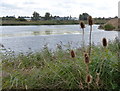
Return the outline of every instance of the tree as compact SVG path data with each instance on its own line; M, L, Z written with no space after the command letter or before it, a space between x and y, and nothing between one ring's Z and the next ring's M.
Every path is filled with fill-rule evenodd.
M45 14L45 20L50 20L51 16L50 18L50 14L51 13L47 12Z
M88 13L84 13L79 15L79 20L87 20L87 19L89 15Z
M34 11L33 15L32 20L36 20L34 21L40 20L40 18L39 13L38 13Z

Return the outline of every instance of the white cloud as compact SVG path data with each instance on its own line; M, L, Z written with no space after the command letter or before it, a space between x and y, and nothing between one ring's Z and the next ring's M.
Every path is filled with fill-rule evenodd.
M53 15L65 16L69 16L70 15L78 17L79 14L86 12L93 16L94 17L113 17L117 15L118 15L118 1L120 0L1 0L1 6L0 4L1 11L0 16L12 15L21 16L32 16L32 14L35 10L36 11L42 15L42 16L46 13L44 12L49 12Z

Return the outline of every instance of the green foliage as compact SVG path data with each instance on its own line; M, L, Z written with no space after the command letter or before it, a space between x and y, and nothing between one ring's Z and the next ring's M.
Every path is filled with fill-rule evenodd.
M2 55L2 69L3 73L2 84L2 88L5 89L43 89L41 88L48 89L79 89L80 82L82 82L84 90L85 89L87 89L87 85L85 81L87 72L86 71L86 66L84 62L83 50L79 49L75 49L76 56L75 58L71 58L69 48L67 49L69 50L63 50L62 47L58 48L54 52L50 51L46 46L41 52L33 53L32 52L26 55L22 54L16 55L18 56L14 56L13 57L14 53L6 53L11 55L6 56ZM90 74L92 75L93 79L92 83L90 84L90 88L93 89L120 89L119 84L119 79L120 81L119 74L119 70L120 66L118 62L119 60L118 55L120 46L120 42L117 40L113 41L115 42L109 42L108 47L104 49L102 46L96 46L92 45L91 63L89 64ZM99 86L96 85L96 73L100 71L100 79Z
M33 14L32 20L36 21L40 20L40 18L39 13L35 12Z
M89 15L88 13L84 13L79 15L79 20L87 20L87 19Z
M104 27L105 30L112 30L116 28L114 26L110 24L106 24Z
M45 20L50 20L50 14L51 13L47 12L45 14L45 18L44 16Z

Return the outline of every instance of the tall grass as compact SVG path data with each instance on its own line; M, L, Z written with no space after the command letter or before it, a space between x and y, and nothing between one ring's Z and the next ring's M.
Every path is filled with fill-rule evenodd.
M46 46L41 52L33 53L32 52L27 55L21 54L14 56L14 52L7 51L7 48L6 50L7 52L3 54L1 52L2 64L2 89L89 89L120 89L119 84L120 84L119 79L120 81L119 74L120 73L119 68L120 68L118 56L120 48L120 42L117 40L114 41L109 43L105 50L106 51L103 51L104 49L102 45L94 46L96 45L91 45L92 49L92 53L91 58L92 62L89 63L89 75L86 69L86 65L84 60L83 51L84 50L78 49L74 49L74 53L72 52L73 55L75 52L75 55L73 59L70 54L71 50L72 49L64 50L63 49L58 47L55 52L50 51Z

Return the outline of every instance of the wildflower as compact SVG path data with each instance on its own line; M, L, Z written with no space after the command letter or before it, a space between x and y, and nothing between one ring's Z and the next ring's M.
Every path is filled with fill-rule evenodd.
M89 16L88 19L88 24L90 25L90 29L89 42L89 57L91 53L91 41L92 33L92 29L93 21L92 16Z
M105 38L103 38L102 43L105 48L107 45L107 39Z
M92 82L92 77L89 73L86 77L86 83L88 83L88 84Z
M80 22L80 25L82 29L85 28L84 22Z
M73 50L71 50L70 54L71 52L71 57L74 58L75 56L75 54Z
M88 23L91 27L93 24L92 16L89 16L88 19Z
M84 56L85 60L84 60L86 64L90 62L90 61L89 57L87 53L85 53Z

